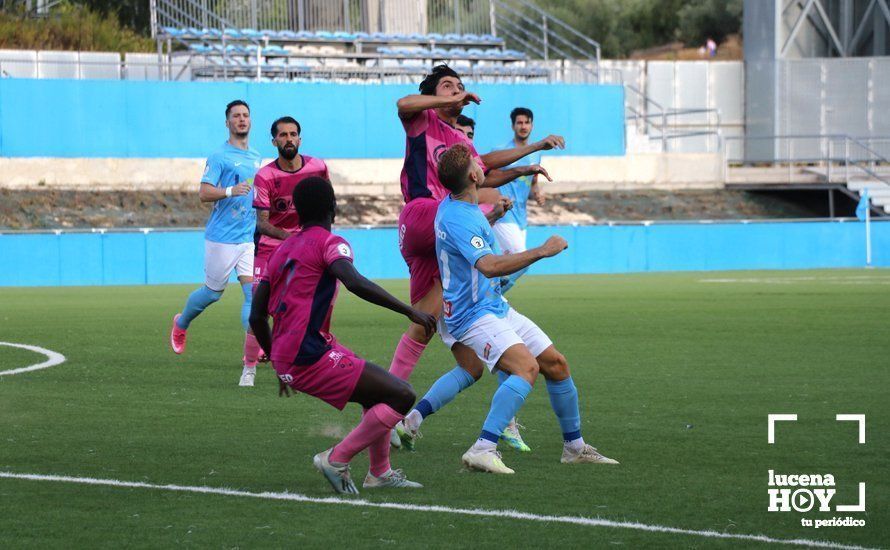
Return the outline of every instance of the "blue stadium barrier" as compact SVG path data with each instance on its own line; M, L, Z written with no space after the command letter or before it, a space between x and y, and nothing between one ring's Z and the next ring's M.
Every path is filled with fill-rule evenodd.
M706 223L575 226L534 226L529 228L529 244L534 247L556 232L569 241L569 249L557 257L539 262L530 271L534 274L572 274L770 269L851 268L865 266L864 224L856 221ZM0 286L139 285L143 284L198 283L203 280L203 232L191 230L143 232L0 234ZM397 248L396 228L345 228L336 230L354 245L357 266L371 278L407 278L407 270ZM873 266L890 268L890 222L872 222Z
M305 152L325 158L402 158L406 139L395 108L397 98L417 91L417 85L352 85L325 83L240 83L127 81L2 78L0 82L0 157L122 158L205 158L228 138L224 123L224 105L239 97L251 103L253 123L251 144L267 159L276 155L268 134L273 119L286 114L293 115L302 123ZM526 106L534 110L537 137L556 132L567 137L567 149L552 154L620 156L624 154L624 99L621 85L509 84L486 84L471 87L484 99L482 105L470 105L464 112L477 120L476 145L483 153L506 142L512 135L508 113L516 106ZM65 128L65 139L46 139L45 128Z

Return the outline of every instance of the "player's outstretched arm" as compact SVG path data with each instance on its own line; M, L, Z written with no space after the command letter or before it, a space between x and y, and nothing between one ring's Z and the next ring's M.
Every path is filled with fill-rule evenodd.
M481 99L476 94L466 91L450 96L440 96L415 94L406 96L398 100L397 105L399 117L406 120L412 118L417 114L423 111L448 107L459 105L464 106L472 102L477 104L481 103Z
M271 332L268 320L268 305L270 294L270 286L268 281L260 281L255 290L253 297L251 310L249 318L249 323L254 335L267 357L271 357L271 349L272 343Z
M505 169L496 169L489 171L486 175L482 186L495 188L506 184L520 177L531 175L536 176L540 174L544 176L547 180L552 182L552 179L544 168L539 165L529 165L527 166L516 167Z
M341 281L348 290L363 300L388 309L405 316L414 323L423 326L426 330L428 335L434 333L436 329L436 317L417 310L400 301L378 285L366 278L358 272L352 262L345 259L340 259L333 262L328 268L331 274Z
M541 259L557 255L568 247L567 241L562 237L555 235L549 238L543 245L520 253L501 255L489 254L480 258L475 265L476 269L488 278L502 277L507 276L526 268Z
M491 170L507 166L536 151L556 149L565 149L565 140L562 136L554 135L550 135L545 138L537 142L514 148L494 151L480 156L487 169Z

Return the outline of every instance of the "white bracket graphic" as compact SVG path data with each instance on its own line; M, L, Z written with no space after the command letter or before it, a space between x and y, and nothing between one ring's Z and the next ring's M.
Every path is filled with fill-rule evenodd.
M859 486L859 499L857 505L838 505L835 507L836 511L841 512L865 512L865 483L860 481Z
M768 414L768 444L775 444L775 422L780 421L797 421L798 417L797 414Z
M836 414L836 421L854 421L859 423L859 433L858 444L865 444L865 414Z

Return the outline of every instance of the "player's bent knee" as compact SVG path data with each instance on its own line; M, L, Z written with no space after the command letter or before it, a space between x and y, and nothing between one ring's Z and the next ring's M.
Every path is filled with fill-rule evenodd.
M407 414L413 406L416 400L416 395L411 385L405 381L400 381L400 384L394 390L391 401L391 405L393 409L402 414Z
M539 363L541 372L547 379L554 380L564 380L570 376L569 366L564 355L552 348L551 348L539 357Z

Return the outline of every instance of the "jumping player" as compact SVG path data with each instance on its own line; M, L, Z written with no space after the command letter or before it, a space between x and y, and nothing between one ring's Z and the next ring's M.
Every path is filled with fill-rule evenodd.
M272 143L278 151L278 157L258 171L254 180L255 194L253 206L256 210L256 225L260 236L254 260L254 288L263 274L268 261L275 249L286 239L300 228L300 221L292 200L293 190L299 182L310 177L329 179L327 167L323 160L300 154L301 138L301 125L293 117L285 116L276 120L271 127ZM250 334L245 352L246 385L253 386L260 347L254 337Z
M252 209L253 195L252 181L261 161L260 153L249 147L248 140L251 123L249 105L241 100L234 100L226 106L226 126L229 131L229 139L207 159L199 193L200 201L214 203L205 229L205 284L190 294L182 312L174 316L169 340L174 353L181 354L185 351L188 328L191 322L209 306L220 299L226 287L232 271L236 271L244 296L241 318L242 324L246 332L244 350L246 358L254 343L248 324L252 296L255 216ZM248 368L246 360L239 385L245 385Z
M462 457L463 464L469 468L495 473L510 474L515 472L504 464L497 450L497 443L501 433L525 401L539 373L545 377L552 407L562 430L564 445L561 462L618 464L615 460L605 457L584 441L580 429L581 423L577 391L564 356L558 352L547 335L530 320L513 309L502 297L499 278L528 267L538 260L557 255L569 245L562 237L552 236L542 246L517 254L498 255L493 252L495 241L492 229L478 209L478 191L486 176L467 145L458 144L443 152L438 169L439 180L451 193L439 205L435 222L436 248L444 295L444 323L447 330L440 330L444 341L453 349L458 342L471 349L490 371L497 369L510 374L494 394L490 410L479 438ZM455 358L462 363L462 357L454 351Z
M313 176L299 182L294 189L292 200L303 229L285 240L273 254L256 289L250 322L259 343L269 357L282 384L322 400L341 410L350 402L360 403L365 410L362 420L352 432L332 448L315 455L313 462L338 493L358 494L350 475L349 462L357 454L368 447L371 465L363 486L367 488L384 487L422 487L417 483L409 481L400 470L392 470L389 463L389 432L411 407L415 398L411 385L359 357L338 342L330 332L330 323L339 282L360 298L402 314L429 334L435 332L436 318L407 306L357 272L353 264L353 250L344 239L329 232L337 211L334 190L327 180ZM274 328L270 331L268 315L274 319Z

